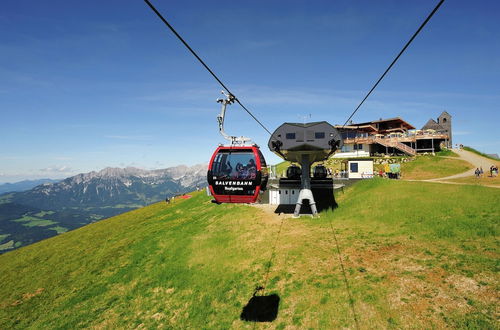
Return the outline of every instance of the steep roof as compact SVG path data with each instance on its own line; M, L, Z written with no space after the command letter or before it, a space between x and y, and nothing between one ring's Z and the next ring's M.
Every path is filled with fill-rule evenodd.
M444 111L438 116L441 117L444 115L447 115L448 117L452 117L451 116L447 111Z
M422 128L422 130L430 129L437 130L442 130L446 129L444 128L433 119L429 119L429 120Z

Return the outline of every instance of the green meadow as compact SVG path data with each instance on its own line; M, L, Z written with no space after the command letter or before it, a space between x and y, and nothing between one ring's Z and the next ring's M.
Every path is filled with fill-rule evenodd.
M336 196L339 208L321 213L320 218L303 217L296 219L275 215L270 208L241 205L215 205L203 193L194 193L192 199L178 200L170 204L159 203L92 224L22 248L0 255L0 329L49 328L274 328L279 329L302 328L326 329L339 328L461 328L484 329L498 328L499 251L498 228L500 216L499 189L476 186L463 186L375 179L357 183ZM255 323L240 320L241 312L259 286L263 286L258 295L279 295L278 317L272 322Z
M489 155L479 151L473 148L466 146L464 146L463 149L474 153L481 156L492 160L499 161L499 159L497 158L495 158Z
M18 222L20 222L24 225L22 226L31 227L39 226L43 227L52 225L58 223L51 220L43 219L40 218L27 215L22 216L24 217L17 219L11 221Z
M456 156L448 155L446 157L427 155L423 155L421 156L417 156L413 161L401 164L401 174L403 179L421 180L445 177L465 172L473 167L472 165L467 162L460 159L448 158Z

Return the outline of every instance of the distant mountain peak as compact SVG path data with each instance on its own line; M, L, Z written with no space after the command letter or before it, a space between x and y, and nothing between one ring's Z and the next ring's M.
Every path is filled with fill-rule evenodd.
M181 165L164 169L148 170L132 167L121 168L109 167L96 171L76 175L54 183L44 183L26 191L10 193L8 198L0 206L5 211L0 211L4 221L0 221L0 233L10 235L6 239L26 243L53 236L62 230L71 229L139 207L163 200L168 197L189 192L206 186L207 164L201 164L193 166ZM25 219L31 221L29 227L18 219Z
M9 192L19 192L29 190L39 185L45 184L49 184L54 183L59 181L61 180L48 179L47 177L46 179L26 180L21 181L17 182L0 184L0 194L6 193Z
M107 167L102 170L98 172L93 172L91 173L96 173L97 176L106 177L111 177L132 176L140 176L148 172L147 170L139 169L141 168L131 167L120 168L116 167Z
M103 206L115 204L119 200L124 202L132 198L136 204L145 204L163 199L165 196L188 191L206 185L207 164L199 164L190 167L185 165L181 165L164 169L148 170L132 167L121 168L115 167L108 167L98 171L83 173L67 178L60 182L40 185L16 197L25 204L49 209L57 204L59 208L70 207L78 207L88 204L95 206ZM123 196L131 196L126 198Z

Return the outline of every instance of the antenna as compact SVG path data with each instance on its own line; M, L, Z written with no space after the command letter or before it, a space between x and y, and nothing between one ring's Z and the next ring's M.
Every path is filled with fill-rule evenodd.
M312 115L310 114L306 115L297 115L303 122L303 124L305 124L308 118L309 119L310 119Z

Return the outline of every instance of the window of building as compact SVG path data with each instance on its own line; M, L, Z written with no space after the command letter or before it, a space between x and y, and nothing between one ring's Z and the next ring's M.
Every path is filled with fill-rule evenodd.
M295 139L296 137L295 133L286 133L286 139Z
M325 132L315 132L315 139L324 139L325 137Z
M354 150L363 150L363 145L361 144L354 144Z
M351 173L357 173L358 171L358 163L350 163L350 169Z

